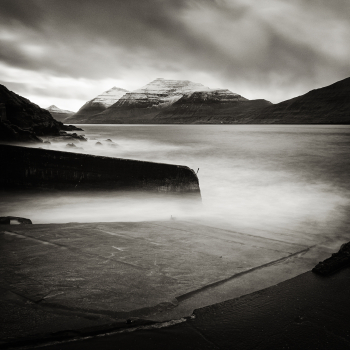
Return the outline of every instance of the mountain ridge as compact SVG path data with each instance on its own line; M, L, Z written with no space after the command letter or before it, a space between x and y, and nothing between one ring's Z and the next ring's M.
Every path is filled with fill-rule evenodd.
M69 117L76 113L75 112L61 109L54 105L52 105L46 108L46 110L48 110L53 117L55 119L62 122L68 117Z
M77 120L72 117L65 120L74 123L145 124L271 124L350 124L350 78L346 78L330 85L312 90L304 94L276 104L262 99L249 100L227 89L212 89L203 85L186 80L169 80L158 78L139 89L126 93L115 103L101 112Z
M120 88L114 86L111 89L107 90L94 98L88 101L73 115L68 117L66 122L72 123L76 123L80 122L86 118L93 115L98 114L102 112L119 100L124 94L128 92L128 90Z
M227 89L213 89L199 83L195 83L188 80L169 80L161 78L157 78L144 86L131 92L127 93L123 96L114 104L102 112L85 118L84 122L89 123L118 123L122 124L127 123L152 123L156 120L156 116L163 111L165 111L173 105L179 100L185 96L189 96L194 93L201 92L211 96L216 96L218 101L224 102L228 99L231 102L246 101L248 100L238 94L234 93ZM75 115L69 122L76 122Z
M350 76L327 86L311 90L304 94L265 108L251 115L251 119L248 123L265 124L350 124Z

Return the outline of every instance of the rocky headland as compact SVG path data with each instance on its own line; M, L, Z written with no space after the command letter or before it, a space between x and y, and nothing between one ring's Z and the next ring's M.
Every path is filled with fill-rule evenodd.
M83 130L72 125L66 125L54 119L48 110L41 108L27 99L9 90L4 86L0 84L0 141L5 142L42 142L41 137L47 136L54 137L62 136L62 132L77 130ZM74 137L73 133L70 137Z

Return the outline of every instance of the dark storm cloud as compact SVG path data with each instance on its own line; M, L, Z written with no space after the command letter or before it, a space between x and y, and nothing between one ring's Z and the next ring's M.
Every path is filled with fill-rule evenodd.
M124 1L40 1L19 1L15 7L11 1L6 1L1 4L3 9L0 16L2 26L18 34L18 39L7 44L12 54L3 53L1 59L7 63L26 68L49 69L61 74L96 77L107 76L117 69L118 65L128 65L132 54L135 61L142 59L143 53L147 58L160 52L161 59L177 52L199 48L199 43L193 38L189 39L186 29L177 18L178 12L185 8L184 4L189 2L180 0L164 2L155 0L147 1L132 0ZM22 43L37 43L46 51L33 62L33 58L22 49ZM24 14L28 11L28 17ZM101 64L101 61L109 64Z
M0 16L0 60L8 65L68 77L94 79L122 77L126 70L145 71L149 68L159 71L159 75L178 72L178 79L187 78L181 72L187 73L191 71L206 72L222 83L239 88L242 81L261 86L271 84L283 85L301 83L308 89L323 83L329 83L350 75L348 60L350 41L350 27L348 19L350 9L349 0L297 0L292 2L283 0L216 0L162 0L97 1L37 0L16 1L0 0L1 9Z

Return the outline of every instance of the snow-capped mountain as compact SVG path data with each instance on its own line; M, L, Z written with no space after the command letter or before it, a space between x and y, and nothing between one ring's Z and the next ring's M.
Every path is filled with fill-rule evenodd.
M112 87L112 88L104 92L91 100L87 101L79 110L79 111L66 121L70 123L79 122L84 122L85 118L102 112L110 106L117 102L124 94L128 92L128 90L116 87Z
M68 117L72 116L75 112L61 109L54 105L52 105L45 109L48 110L50 112L54 119L55 119L62 122Z
M159 78L134 91L125 93L117 102L100 112L81 118L76 118L79 112L68 121L74 123L90 123L133 124L138 123L142 124L155 123L196 123L197 121L201 123L215 123L228 122L227 119L234 118L235 113L243 114L245 110L253 110L264 107L268 101L261 102L250 101L238 94L234 93L227 89L213 89L199 83L195 83L187 80L168 80ZM176 118L180 115L180 119Z
M128 90L116 87L112 87L112 88L106 91L99 95L95 98L87 102L80 110L87 104L98 106L97 105L107 108L117 102L124 94L128 92Z
M194 83L187 80L168 80L159 78L138 89L127 93L123 96L114 104L101 113L90 117L86 122L89 123L124 123L147 122L155 116L161 110L170 106L186 94L192 93L196 91L209 91L210 88L198 83Z
M125 106L140 108L148 108L155 107L159 109L166 107L172 104L182 97L183 95L197 91L207 91L211 89L199 83L194 83L187 80L166 80L162 78L158 78L141 88L125 94L116 104L111 107L116 110L120 107L127 107ZM109 114L110 111L106 110L105 114Z

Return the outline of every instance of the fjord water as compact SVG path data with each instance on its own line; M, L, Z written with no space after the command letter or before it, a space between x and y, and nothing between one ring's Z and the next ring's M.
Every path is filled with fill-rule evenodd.
M165 202L161 199L125 194L87 193L74 195L70 194L38 195L25 195L9 198L0 207L2 214L29 217L36 223L63 222L122 221L160 220L168 219L171 215L180 218L190 218L227 227L249 226L262 229L268 229L281 227L306 231L344 229L349 221L350 195L349 173L350 169L350 126L302 125L149 125L80 125L89 141L77 145L84 148L78 152L116 157L175 164L188 166L198 172L203 204L198 210L190 209L175 201ZM67 150L64 144L53 144L50 149ZM106 139L114 141L119 146L111 148ZM95 145L98 140L103 144L99 147Z

